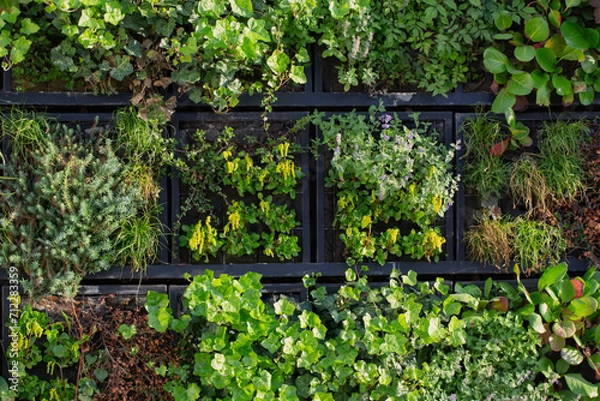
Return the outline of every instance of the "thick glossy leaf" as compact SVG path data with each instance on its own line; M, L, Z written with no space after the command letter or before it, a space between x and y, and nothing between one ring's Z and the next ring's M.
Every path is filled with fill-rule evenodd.
M583 27L576 22L571 20L567 20L562 23L560 30L568 46L570 46L576 49L585 50L590 49L590 42Z
M558 283L558 295L562 303L566 303L568 302L575 297L576 292L574 286L572 282L568 280L564 280Z
M582 105L586 106L592 104L593 101L595 97L595 92L593 87L589 86L588 86L585 91L579 93L579 100Z
M547 72L553 72L557 65L557 57L553 49L545 47L539 47L535 52L535 56L536 60L542 69Z
M504 10L503 9L497 16L494 21L495 25L499 31L504 31L508 29L512 26L513 20L511 15L508 11Z
M531 75L534 81L534 88L537 89L541 88L543 86L550 80L550 76L546 73L540 70L535 70L531 72Z
M528 320L531 326L534 330L540 334L544 334L547 330L543 323L542 319L540 315L536 313L533 313L528 316Z
M573 299L567 309L575 316L571 317L574 319L578 319L589 316L598 310L598 301L594 298L590 296L586 296L578 299Z
M548 23L546 19L542 17L534 17L527 21L525 25L525 33L532 41L536 42L540 42L544 41L549 38L550 31Z
M558 74L554 74L552 77L552 85L553 85L555 89L557 94L561 96L564 96L570 93L572 93L572 87L571 83L567 78L563 76Z
M571 8L579 6L581 4L581 0L566 0L565 3L566 8Z
M568 268L567 263L561 263L556 265L548 267L543 273L538 282L538 291L541 291L547 287L563 279L566 275Z
M534 47L532 46L517 46L514 51L514 54L517 59L522 62L528 62L532 60L535 56L536 55L536 51Z
M505 63L508 61L508 57L504 54L498 50L492 47L488 47L484 52L484 65L489 72L496 74L506 71L506 67Z
M584 359L584 357L582 353L577 349L573 347L565 347L560 351L561 357L564 360L570 365L578 365L582 363Z
M580 373L571 373L565 375L565 380L569 389L573 392L578 395L585 396L595 399L600 395L599 388L599 384L593 384L588 381L582 377Z
M553 27L558 28L559 28L562 22L562 17L559 11L557 10L551 9L549 12L548 16L548 20Z
M554 352L559 352L564 348L566 344L566 340L565 338L555 334L551 334L548 339L548 342L551 348Z
M526 72L522 72L513 76L508 81L506 89L508 92L518 96L523 96L527 95L531 93L534 87L534 81L530 74Z
M516 98L514 94L508 93L503 87L499 92L494 101L491 108L492 112L504 114L507 110L512 108L516 102Z
M559 321L555 323L552 327L553 332L557 335L563 338L569 338L573 336L576 332L576 327L574 322L566 320L567 321Z
M598 68L598 59L595 55L591 54L586 54L584 59L581 63L581 67L583 71L589 74L591 74L595 72Z

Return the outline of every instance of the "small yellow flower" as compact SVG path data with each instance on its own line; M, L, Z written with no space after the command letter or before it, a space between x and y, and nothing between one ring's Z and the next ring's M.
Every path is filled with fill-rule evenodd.
M427 248L431 249L432 253L437 252L441 252L443 244L447 241L435 231L431 230L426 232L424 238L424 242Z
M222 152L222 155L225 160L228 160L231 156L231 152L226 150Z
M287 143L282 143L277 145L277 149L278 149L280 154L282 158L286 158L287 157L290 145L290 143L289 143L285 142Z
M388 229L387 232L388 232L390 236L391 244L396 243L398 234L399 234L399 229L395 228L396 229Z
M244 159L246 163L246 170L249 171L253 166L253 161L247 154Z
M437 196L433 196L432 203L433 208L435 213L439 213L442 207L442 205L443 201L441 197Z
M227 161L226 165L226 169L228 174L232 174L238 168L238 164L235 162Z

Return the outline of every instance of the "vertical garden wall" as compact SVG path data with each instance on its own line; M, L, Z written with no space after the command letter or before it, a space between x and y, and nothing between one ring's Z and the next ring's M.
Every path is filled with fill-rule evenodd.
M386 281L392 271L415 271L424 279L482 283L487 277L514 280L513 264L534 279L549 265L565 260L574 275L595 264L600 251L600 176L597 153L600 149L598 52L600 43L594 2L564 1L504 4L496 1L417 2L313 1L254 2L233 0L229 2L103 2L5 2L0 11L0 54L4 57L0 103L2 118L2 268L0 274L3 321L9 322L15 271L23 296L65 295L103 299L141 297L150 290L169 294L171 308L179 312L187 278L209 270L238 277L248 272L260 272L266 298L285 294L301 302L309 297L301 278L318 273L320 284L342 283L348 266L360 271L366 265L371 282ZM2 337L5 348L10 342L8 328Z

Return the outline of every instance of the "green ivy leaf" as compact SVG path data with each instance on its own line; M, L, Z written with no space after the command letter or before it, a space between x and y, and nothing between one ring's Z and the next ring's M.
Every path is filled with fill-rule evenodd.
M11 60L15 65L25 60L25 58L30 48L32 42L24 36L20 36L13 42L11 52Z
M503 87L499 92L494 101L491 108L492 112L496 113L503 114L514 106L516 102L516 98L514 94L508 92Z
M597 398L600 394L600 386L597 384L593 384L588 381L582 377L580 373L569 373L564 376L566 382L568 386L571 391L578 395L585 396L592 398Z
M488 47L484 52L484 65L488 71L494 74L498 74L506 71L506 62L508 61L508 57L504 54L498 50L492 47Z
M550 32L548 23L546 19L542 17L534 17L527 21L525 25L525 33L532 41L537 42L541 42L548 39Z
M106 11L104 15L104 19L106 22L116 26L124 19L125 15L122 10L121 5L119 1L113 0L106 3L105 6Z
M30 18L26 18L22 20L21 25L20 32L25 35L30 35L35 33L39 31L40 27L36 23L32 22Z
M519 96L523 96L527 95L531 93L534 87L534 81L530 74L526 72L522 72L512 76L507 83L506 90L510 93Z
M275 50L267 60L267 64L272 71L277 74L282 74L287 68L290 62L289 58L286 54L279 50Z
M294 82L298 84L305 84L306 82L306 76L305 74L304 67L300 66L292 65L292 67L290 73L290 79Z
M239 16L249 18L252 16L253 12L252 0L230 0L230 3L233 13Z
M588 39L582 26L576 22L571 20L567 20L562 23L560 30L568 46L570 46L576 49L585 50L590 49L590 42Z
M124 78L133 73L134 69L132 64L131 64L129 56L123 56L119 55L115 57L115 67L109 72L110 76L119 81L122 81Z
M539 47L535 52L535 56L536 60L542 69L547 72L552 72L555 70L557 63L557 58L555 53L552 49L544 47Z

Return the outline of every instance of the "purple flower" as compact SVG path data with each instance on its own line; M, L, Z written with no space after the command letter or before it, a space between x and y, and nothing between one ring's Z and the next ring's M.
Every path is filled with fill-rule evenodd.
M380 115L379 119L382 123L381 127L384 129L386 129L390 128L390 124L389 124L393 118L392 116L388 114L385 114L381 116Z
M383 138L385 141L389 141L390 140L390 136L386 134L385 135L384 133Z
M455 395L454 393L450 395L449 400L452 401L456 401L457 399L456 393Z

